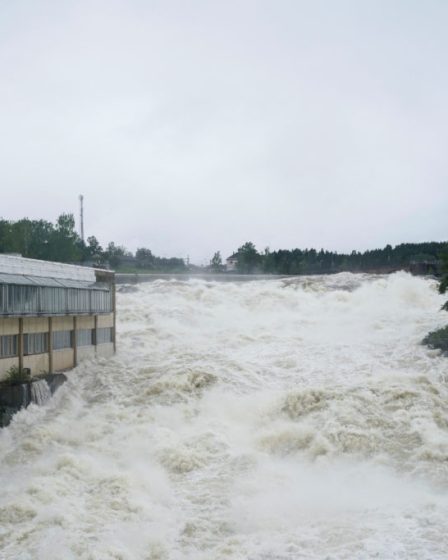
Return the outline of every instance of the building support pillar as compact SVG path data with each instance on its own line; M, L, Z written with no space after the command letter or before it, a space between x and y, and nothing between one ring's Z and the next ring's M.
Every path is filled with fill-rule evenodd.
M19 318L19 323L18 344L18 352L19 366L19 370L22 371L23 369L24 344L23 327L23 318Z
M74 367L78 366L77 348L78 347L77 342L77 316L73 317L73 353Z
M50 374L54 373L53 368L53 318L49 316L48 322L49 320L49 324L48 326L49 332L48 334L49 338L48 343L49 365L49 372Z
M93 338L92 342L95 347L95 355L97 352L97 344L98 336L97 338L98 324L98 315L94 315L94 321Z
M113 325L112 334L113 348L114 354L116 351L116 285L114 281L112 284L112 298L113 320Z

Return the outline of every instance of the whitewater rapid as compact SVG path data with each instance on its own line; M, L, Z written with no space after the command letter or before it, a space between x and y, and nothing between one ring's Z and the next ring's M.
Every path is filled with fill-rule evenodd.
M388 276L350 275L264 280L250 282L158 281L137 285L136 291L118 294L118 351L116 357L85 362L69 373L69 380L44 407L33 405L17 414L10 427L0 430L0 560L192 560L401 559L436 560L448 558L448 360L419 343L428 332L448 322L434 281L399 273Z

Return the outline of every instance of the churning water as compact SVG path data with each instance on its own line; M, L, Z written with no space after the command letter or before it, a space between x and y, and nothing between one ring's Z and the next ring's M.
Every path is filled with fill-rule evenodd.
M435 282L400 273L386 277L343 275L323 277L231 283L196 281L159 281L139 285L136 292L119 294L119 351L114 359L85 362L70 374L70 379L45 406L31 406L17 415L10 427L0 431L0 558L18 560L134 560L174 560L398 559L435 560L448 558L448 360L419 344L425 333L444 324Z

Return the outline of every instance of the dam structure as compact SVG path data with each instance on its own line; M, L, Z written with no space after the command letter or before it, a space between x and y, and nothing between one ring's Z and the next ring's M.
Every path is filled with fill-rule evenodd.
M116 345L115 326L116 322L115 305L115 275L112 271L31 259L8 255L0 255L0 382L4 381L11 370L29 370L31 381L34 377L65 371L75 367L83 359L98 356L106 357L114 354Z

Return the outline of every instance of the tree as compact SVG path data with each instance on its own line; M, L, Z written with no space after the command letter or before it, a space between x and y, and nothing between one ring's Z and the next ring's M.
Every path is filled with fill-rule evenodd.
M239 248L237 253L238 257L237 268L238 271L244 273L252 273L258 268L261 263L261 255L257 251L254 244L251 242L247 242Z
M136 266L140 268L146 268L146 269L154 267L154 262L155 258L150 249L144 248L138 248L135 255L136 261Z
M55 227L52 232L48 243L49 247L48 250L52 260L63 262L78 262L82 259L83 247L82 242L75 230L75 222L73 214L67 214L63 213L58 218Z
M114 242L110 242L105 253L105 256L109 263L113 268L117 268L120 264L124 256L128 256L128 252L125 247L121 246L117 246Z
M222 272L223 270L223 265L221 256L220 251L217 251L213 256L210 262L210 268L215 272Z
M92 261L94 264L98 265L103 263L105 257L104 252L100 244L95 236L91 236L87 238L87 244L84 249L84 260Z

